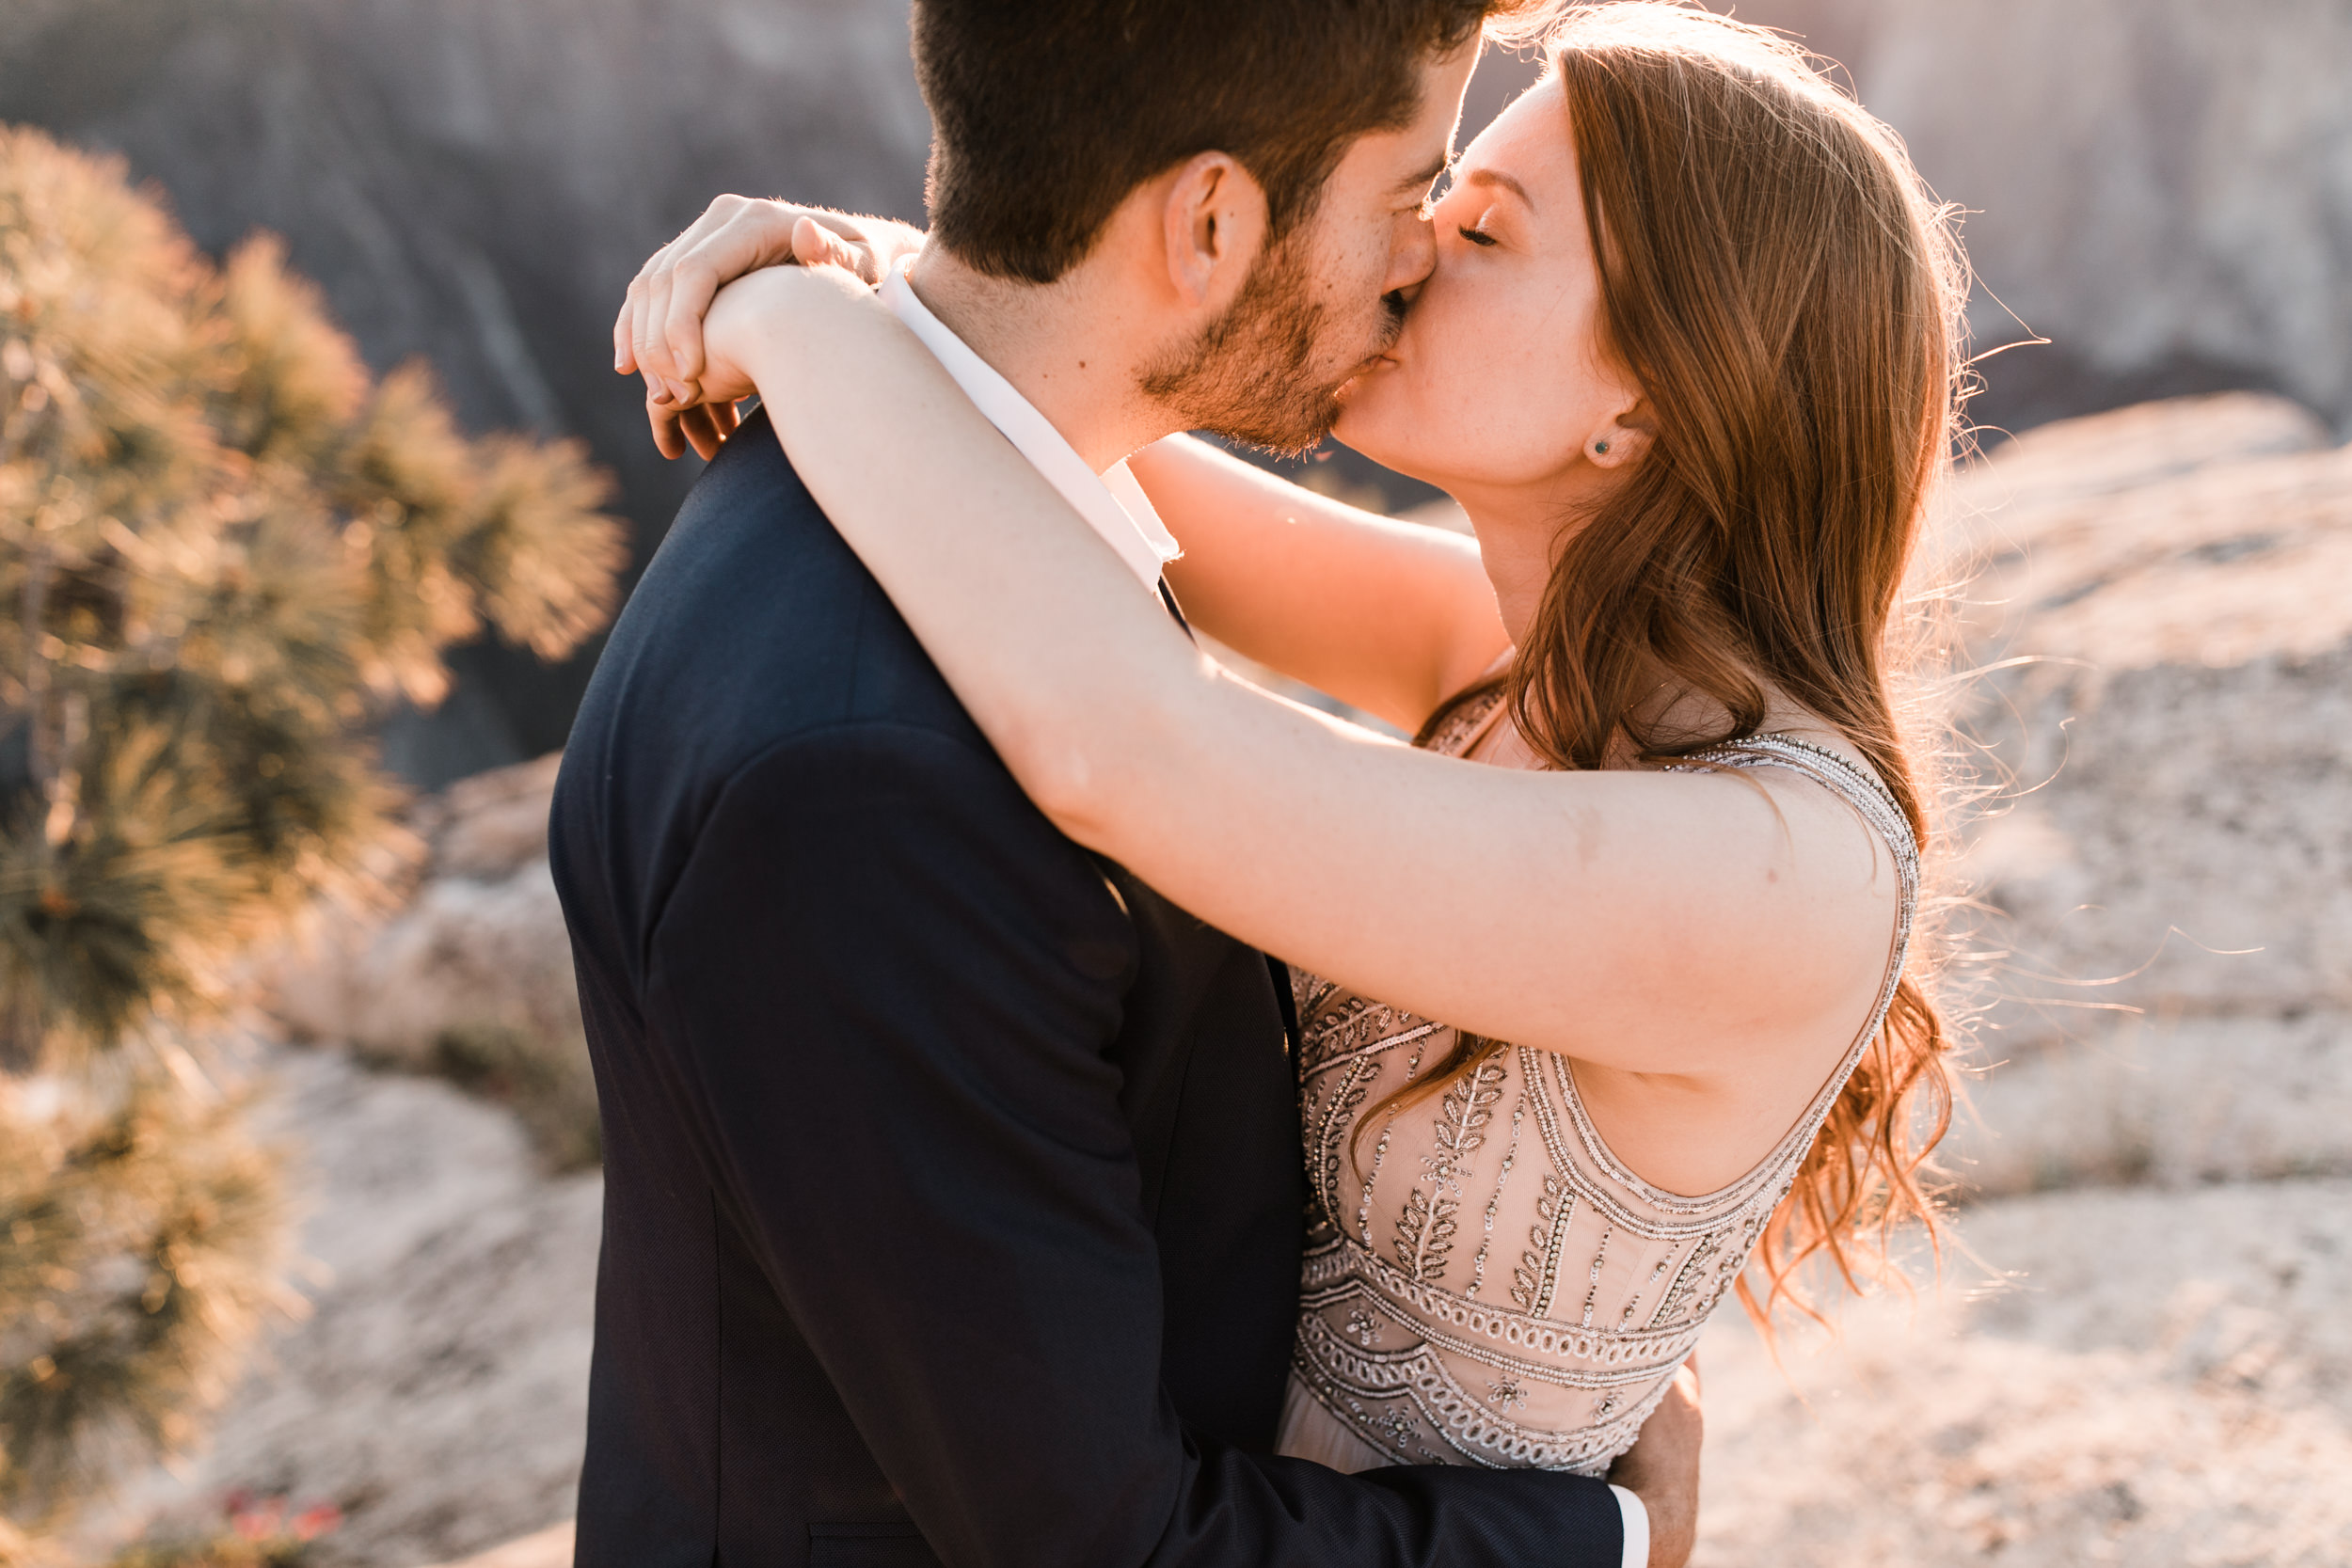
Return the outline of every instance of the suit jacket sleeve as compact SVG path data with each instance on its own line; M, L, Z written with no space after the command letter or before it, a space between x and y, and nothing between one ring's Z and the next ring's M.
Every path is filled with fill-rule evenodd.
M1601 1482L1534 1472L1414 1466L1348 1478L1307 1463L1242 1453L1188 1434L1158 1385L1161 1292L1115 1069L1106 1059L1135 950L1132 931L1101 874L1028 803L993 758L951 736L873 723L788 741L739 770L711 811L649 940L644 995L649 1015L689 1057L722 1195L919 1528L953 1568L1343 1564L1348 1568L1572 1568L1618 1562L1617 1505Z

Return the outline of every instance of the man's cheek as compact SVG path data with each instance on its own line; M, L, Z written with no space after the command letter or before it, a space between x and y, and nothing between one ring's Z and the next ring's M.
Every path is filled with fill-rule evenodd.
M1342 297L1335 300L1349 316L1362 312L1365 301L1377 298L1387 290L1396 259L1394 251L1368 251L1349 258L1344 268L1334 269L1340 276L1334 279L1333 293Z

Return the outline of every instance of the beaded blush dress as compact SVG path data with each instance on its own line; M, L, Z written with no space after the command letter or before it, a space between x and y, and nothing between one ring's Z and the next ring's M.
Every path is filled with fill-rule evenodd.
M1464 1464L1601 1474L1629 1446L1750 1256L1855 1064L1882 1024L1901 974L1917 893L1917 858L1907 820L1878 779L1835 753L1791 737L1766 734L1696 755L1694 766L1793 768L1847 800L1892 850L1902 895L1883 984L1870 1020L1784 1139L1742 1178L1705 1196L1681 1196L1647 1184L1614 1158L1584 1112L1569 1059L1555 1053L1502 1045L1438 1096L1379 1113L1350 1157L1359 1125L1382 1101L1453 1051L1457 1032L1297 972L1293 979L1302 1030L1301 1099L1311 1198L1300 1319L1278 1451L1351 1472L1391 1464ZM1497 693L1457 710L1431 741L1432 751L1531 764Z

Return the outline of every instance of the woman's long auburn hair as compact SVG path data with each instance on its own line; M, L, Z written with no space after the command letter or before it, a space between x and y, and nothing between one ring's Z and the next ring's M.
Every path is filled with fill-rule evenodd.
M1592 769L1629 748L1651 765L1755 733L1766 721L1768 687L1801 705L1862 752L1894 794L1923 849L1934 842L1931 752L1907 734L1895 676L1918 674L1926 615L1904 587L1931 490L1953 451L1967 371L1961 353L1965 278L1950 212L1930 198L1896 135L1832 85L1799 48L1765 30L1661 0L1625 0L1557 12L1546 40L1565 101L1599 272L1603 343L1640 384L1655 422L1651 443L1617 488L1566 532L1534 621L1502 682L1518 732L1553 767ZM1950 1121L1949 1031L1921 979L1930 964L1917 939L1889 1014L1841 1092L1757 1249L1761 1298L1742 1275L1740 1298L1762 1325L1782 1298L1812 1312L1791 1276L1820 1255L1854 1291L1866 1232L1883 1247L1899 1223L1936 1217L1921 1167ZM1721 722L1698 733L1645 719L1661 686L1706 698ZM1498 1047L1467 1037L1436 1070L1397 1096L1419 1101ZM1494 688L1491 682L1450 700L1422 731L1423 743L1460 704Z

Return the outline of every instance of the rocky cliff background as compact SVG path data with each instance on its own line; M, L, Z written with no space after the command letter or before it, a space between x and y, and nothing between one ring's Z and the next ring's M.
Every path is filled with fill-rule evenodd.
M286 236L293 268L315 279L373 365L427 358L468 425L579 435L615 476L642 565L694 476L689 467L664 464L646 440L638 394L611 372L609 325L639 263L723 190L783 194L858 210L919 214L929 125L908 66L904 4L886 0L8 0L0 6L0 120L39 124L86 147L121 152L135 177L158 184L199 244L220 251L258 227ZM460 654L458 692L437 714L394 724L387 760L429 786L561 744L595 651L556 669L488 643Z
M1969 220L1980 347L2048 336L1987 362L1980 420L2021 435L1955 485L1940 536L1966 572L1964 720L2001 797L1967 825L1991 1005L1954 1157L1965 1199L1941 1288L1850 1311L1834 1344L1792 1336L1782 1369L1737 1322L1711 1335L1705 1563L2352 1564L2352 1344L2342 1306L2352 1267L2352 8L2338 0L1758 0L1740 13L1795 29L1839 60ZM634 391L604 369L609 311L635 264L723 189L778 192L874 211L917 213L926 122L904 65L904 0L0 0L0 114L120 152L214 248L262 226L280 231L378 367L427 356L470 423L579 433L619 477L642 561L691 478L644 445ZM307 1316L285 1324L199 1462L135 1486L104 1529L205 1510L229 1487L339 1504L348 1520L318 1551L354 1568L410 1568L525 1538L483 1568L559 1563L578 1459L599 1195L562 938L541 840L548 767L586 663L550 670L489 645L464 654L458 699L387 737L410 779L438 786L415 821L432 854L403 908L282 959L267 974L277 1115L311 1171ZM1491 61L1471 115L1489 116L1526 70Z
M2320 412L2341 433L2352 424L2352 8L2336 0L1764 0L1738 8L1743 18L1790 29L1847 68L1863 102L1903 133L1924 175L1944 198L1970 210L1964 230L1980 285L1972 317L1981 349L2043 335L2050 345L2006 354L1985 365L1984 421L2010 430L2154 397L2245 387L2279 391Z
M115 150L167 192L199 244L222 249L256 228L277 230L378 368L428 356L469 424L579 434L619 478L641 562L652 550L692 475L652 452L631 388L608 372L606 326L635 266L721 191L777 193L867 211L918 216L928 123L906 60L906 0L9 0L0 7L0 119L37 123L89 147ZM1966 231L1982 284L1975 314L1981 346L2050 338L1987 361L1979 419L2006 431L2162 395L2238 388L2284 392L2344 431L2352 420L2352 9L2338 0L1755 0L1740 15L1790 29L1849 67L1865 101L1902 131L1937 190L1972 210ZM463 654L458 696L437 716L394 725L389 757L408 777L431 785L559 745L594 652L553 671L494 645ZM1482 72L1470 119L1482 123L1527 71L1502 59Z

